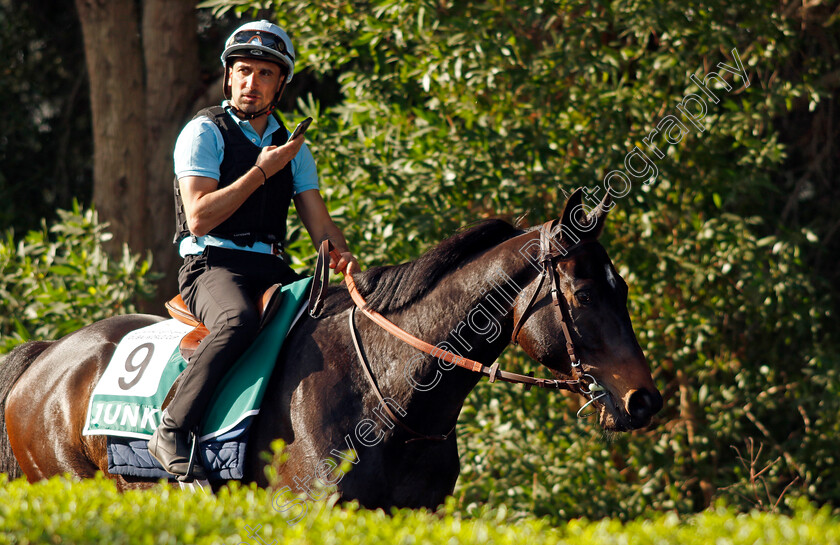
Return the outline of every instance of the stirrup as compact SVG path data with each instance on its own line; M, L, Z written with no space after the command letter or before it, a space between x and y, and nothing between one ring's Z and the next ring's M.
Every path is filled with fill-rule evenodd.
M193 474L193 470L195 465L195 457L197 450L197 434L190 432L192 437L189 461L185 475L178 475L177 478L178 482L190 483L196 480L196 478Z

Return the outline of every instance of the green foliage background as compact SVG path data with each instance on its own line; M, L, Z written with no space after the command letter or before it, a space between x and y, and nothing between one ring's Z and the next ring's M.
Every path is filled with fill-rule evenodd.
M72 210L58 210L59 219L49 228L44 220L40 230L32 230L17 238L13 230L6 231L0 245L0 353L6 352L14 346L28 340L57 339L95 321L116 315L137 312L136 300L151 296L156 275L151 271L151 256L132 255L126 246L117 260L109 256L102 244L111 238L106 225L99 223L95 210L82 210L76 202Z
M0 120L0 230L13 225L22 233L29 229L37 229L41 218L54 219L56 208L71 208L74 198L86 202L91 192L92 169L91 158L93 151L90 107L87 98L87 81L80 25L72 0L0 0L0 58L4 59L0 74L0 101L8 107Z
M302 98L289 120L311 114L317 121L308 132L330 209L365 267L411 260L460 227L492 215L535 225L557 215L566 195L577 187L595 188L645 136L689 93L698 92L688 76L703 77L721 61L730 64L733 47L749 71L750 85L727 75L734 89L708 110L702 135L693 130L658 163L659 177L650 186L637 183L612 212L603 241L630 288L630 315L667 405L649 430L604 439L594 422L574 419L578 398L483 383L471 394L459 423L462 471L451 507L460 515L481 515L483 505L504 506L507 521L545 515L552 526L576 517L629 519L656 511L696 512L722 498L737 510L791 506L797 497L840 509L838 442L840 415L837 304L840 299L840 239L835 210L840 194L836 140L840 117L837 101L840 61L837 2L816 1L807 9L780 2L546 1L371 0L334 2L211 0L205 6L250 16L257 7L292 33L298 53L298 70L329 88L338 80L343 100L323 107L313 95ZM52 338L99 317L80 308L130 311L131 297L142 292L149 264L128 254L116 268L97 254L99 229L78 209L54 228L55 237L80 232L80 237L50 241L46 226L17 243L10 233L4 246L2 334L7 345L32 336ZM292 225L289 244L297 264L309 264L314 250L299 226ZM516 370L540 370L513 349L502 363ZM92 287L105 298L80 305Z

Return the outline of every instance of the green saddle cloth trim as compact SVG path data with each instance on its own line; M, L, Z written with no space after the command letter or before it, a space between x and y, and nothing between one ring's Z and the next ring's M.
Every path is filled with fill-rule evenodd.
M223 434L233 428L244 419L258 411L283 342L296 316L307 299L312 276L280 287L281 296L276 314L270 323L266 324L252 344L223 378L209 405L210 409L205 418L201 427L201 438Z

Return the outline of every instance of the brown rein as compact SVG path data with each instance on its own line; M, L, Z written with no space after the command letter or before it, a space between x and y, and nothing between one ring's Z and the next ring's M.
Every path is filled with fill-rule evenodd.
M556 220L542 225L540 236L540 261L543 266L541 279L525 310L514 328L513 341L516 342L516 337L541 287L546 274L551 274L552 286L551 290L553 302L560 312L560 319L572 365L573 379L547 379L500 370L498 360L488 367L480 362L461 356L430 344L407 332L370 307L357 289L352 274L344 273L344 279L349 293L355 305L373 321L387 332L420 351L452 364L488 377L491 384L497 380L523 385L526 390L534 386L543 388L562 389L578 392L582 390L580 364L576 359L570 334L560 307L558 296L559 285L552 262L562 256L550 247L550 240ZM325 290L329 272L327 268L327 256L331 255L337 262L341 257L328 240L324 240L319 249L316 271L316 281L321 281L321 292ZM310 306L315 316L320 310L323 296L312 297Z
M555 266L557 260L567 257L571 251L586 243L579 243L567 248L551 248L558 219L542 224L540 231L540 241L539 260L541 267L540 279L523 312L514 325L511 341L516 343L518 335L547 277L550 278L550 290L553 306L557 310L571 364L572 379L544 379L500 370L498 360L488 367L480 362L464 357L430 344L407 332L370 307L357 289L352 274L345 272L344 279L351 298L355 305L349 315L349 326L356 351L367 379L381 406L392 420L412 436L406 443L421 440L446 441L455 429L455 425L444 435L429 435L418 432L403 422L388 406L372 374L361 344L355 324L355 313L358 308L384 330L420 351L452 364L488 377L491 383L497 380L524 385L526 391L535 385L542 388L565 389L582 394L590 399L577 413L579 417L585 408L607 394L595 378L583 371L581 362L576 357L573 343L560 300L560 284ZM338 262L341 257L328 240L324 240L319 249L313 286L310 296L310 315L317 318L322 310L329 274L328 261L330 256Z

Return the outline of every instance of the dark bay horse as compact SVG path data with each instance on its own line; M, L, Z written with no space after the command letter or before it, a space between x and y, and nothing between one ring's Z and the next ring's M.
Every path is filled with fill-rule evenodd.
M569 377L573 370L564 324L587 385L604 391L596 403L601 425L607 430L624 431L646 426L663 404L632 328L626 307L627 288L598 239L610 204L607 199L587 215L581 205L581 190L569 198L561 217L542 229L520 230L501 220L487 220L446 240L415 261L391 267L377 267L356 275L356 284L371 306L403 329L440 348L491 365L512 340L558 377ZM287 444L273 505L280 511L303 505L293 494L305 493L315 500L324 492L318 486L335 487L343 499L357 499L364 507L436 507L453 491L460 469L454 426L464 401L481 375L422 353L389 334L360 312L352 316L359 347L369 366L369 377L354 345L350 324L352 304L345 285L330 287L321 319L305 318L290 332L249 439L245 481L267 487L266 462L259 456L278 437ZM106 440L104 436L81 436L89 399L119 340L130 331L163 319L148 315L124 315L97 322L54 342L29 342L15 349L0 366L0 400L5 413L5 429L0 429L0 471L34 481L65 473L84 479L107 469ZM152 481L113 476L121 489L152 486ZM554 247L553 258L540 263L547 245ZM345 474L338 463L349 459L353 469Z

